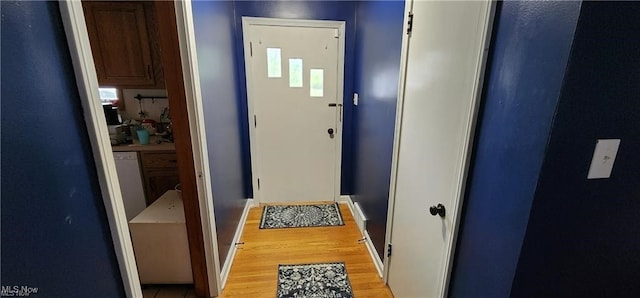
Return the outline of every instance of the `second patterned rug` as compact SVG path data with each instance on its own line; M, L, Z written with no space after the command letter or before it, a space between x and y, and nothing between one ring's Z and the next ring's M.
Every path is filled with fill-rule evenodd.
M330 204L300 205L283 205L265 206L262 215L260 225L260 229L294 228L303 227L343 226L344 222L339 209L338 203L332 203Z
M353 291L343 262L337 262L335 263L305 264L285 265L280 265L278 275L277 298L313 298L317 297L330 298L353 298Z

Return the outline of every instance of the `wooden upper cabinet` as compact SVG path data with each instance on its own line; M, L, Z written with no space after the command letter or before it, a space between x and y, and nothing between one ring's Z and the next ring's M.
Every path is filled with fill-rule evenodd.
M164 80L159 55L157 39L157 24L152 2L97 2L87 1L83 3L84 12L99 83L104 86L145 87L164 88Z

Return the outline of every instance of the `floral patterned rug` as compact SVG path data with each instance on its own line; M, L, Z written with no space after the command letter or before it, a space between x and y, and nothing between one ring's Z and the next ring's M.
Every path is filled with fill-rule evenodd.
M287 205L265 206L263 212L260 225L260 229L290 228L305 227L340 226L344 224L337 202L331 204L303 205Z
M279 265L277 296L278 298L285 297L308 298L315 297L338 298L349 298L353 297L353 292L347 274L345 266L343 262L338 262L334 263L309 264L299 265Z

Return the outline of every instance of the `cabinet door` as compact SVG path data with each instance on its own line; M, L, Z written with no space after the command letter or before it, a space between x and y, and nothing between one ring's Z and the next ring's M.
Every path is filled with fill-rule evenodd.
M147 205L150 205L168 190L172 190L179 182L177 158L175 151L149 151L140 153L142 167L144 176Z
M140 2L88 2L83 2L86 21L99 82L103 85L126 86L155 86L153 61L150 48L150 42L146 24L144 4Z
M145 173L145 184L146 190L147 206L152 204L155 201L167 191L169 190L173 190L179 182L178 174L176 170L171 171L163 171L153 170Z

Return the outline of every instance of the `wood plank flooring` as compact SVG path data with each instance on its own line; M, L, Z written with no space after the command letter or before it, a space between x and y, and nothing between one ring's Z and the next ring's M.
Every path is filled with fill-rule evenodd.
M272 229L259 229L262 207L258 207L250 209L245 227L240 241L245 243L239 245L226 285L220 297L276 297L278 267L279 264L301 264L331 262L344 262L354 292L354 296L358 298L371 297L393 297L389 289L378 275L365 244L357 243L362 237L346 204L340 204L340 209L345 222L345 226L304 228Z

